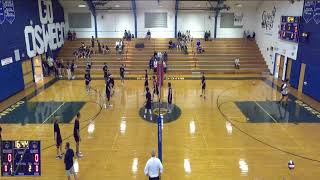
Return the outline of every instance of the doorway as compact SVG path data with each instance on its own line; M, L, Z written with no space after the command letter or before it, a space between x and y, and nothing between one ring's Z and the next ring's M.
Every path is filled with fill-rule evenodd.
M275 78L283 80L285 79L286 74L284 74L284 70L286 69L285 58L285 56L278 54L276 54L276 59L274 75Z
M39 55L34 57L32 62L33 62L34 78L34 79L36 83L40 81L41 80L43 80L43 74L42 63L41 56Z

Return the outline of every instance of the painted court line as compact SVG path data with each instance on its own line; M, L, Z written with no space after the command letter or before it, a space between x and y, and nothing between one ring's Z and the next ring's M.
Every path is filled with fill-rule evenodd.
M272 116L259 104L255 101L254 101L256 104L257 105L269 116L270 116L275 123L279 123L272 117L274 116Z
M52 114L49 115L51 116L49 116L45 119L46 120L41 123L43 124L53 116L65 103L64 101Z

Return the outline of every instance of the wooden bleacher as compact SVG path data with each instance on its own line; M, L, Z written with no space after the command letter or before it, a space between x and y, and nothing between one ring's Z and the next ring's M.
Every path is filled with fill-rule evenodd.
M129 74L143 74L145 69L148 69L148 63L154 51L168 52L168 73L175 75L189 75L195 73L204 72L208 74L231 74L235 73L240 74L263 74L269 72L266 64L255 41L240 39L218 39L211 41L207 41L201 40L202 47L206 50L201 54L197 54L196 51L195 42L188 45L188 55L186 55L176 49L168 50L168 44L169 38L165 39L153 39L149 40L141 39L134 39L126 43L123 55L117 55L115 49L115 42L120 39L106 39L100 38L101 45L106 43L112 51L108 54L96 54L92 56L92 69L91 74L99 76L103 74L102 68L104 63L107 63L112 73L117 75L119 72L119 68L122 63L126 65L126 69ZM73 53L80 45L82 41L87 45L91 45L90 39L79 39L75 41L66 41L64 46L60 52L58 58L63 59L65 63L74 59ZM76 74L83 74L85 67L85 63L84 59L80 59L76 61L78 67L76 70ZM240 69L236 70L234 67L234 60L236 57L240 57ZM134 44L144 42L146 48L140 49L136 49ZM177 41L172 38L173 43ZM98 51L96 42L96 51Z

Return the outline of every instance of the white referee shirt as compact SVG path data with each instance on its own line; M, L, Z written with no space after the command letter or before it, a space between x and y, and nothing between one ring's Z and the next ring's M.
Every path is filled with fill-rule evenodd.
M152 178L157 177L159 177L159 170L162 175L163 170L163 167L161 161L156 157L152 157L147 161L144 171L145 175L147 175Z

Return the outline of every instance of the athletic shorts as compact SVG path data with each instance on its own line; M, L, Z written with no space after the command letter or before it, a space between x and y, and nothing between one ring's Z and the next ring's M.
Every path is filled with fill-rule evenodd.
M62 142L61 136L60 138L58 137L56 142L56 146L57 148L61 146Z
M110 93L106 93L107 100L110 101L111 94Z
M75 174L74 167L73 165L69 170L66 170L66 175L69 176L74 175Z
M147 109L151 109L151 101L150 103L146 103L145 108Z
M79 136L75 135L74 136L75 142L77 142L77 144L80 140Z

